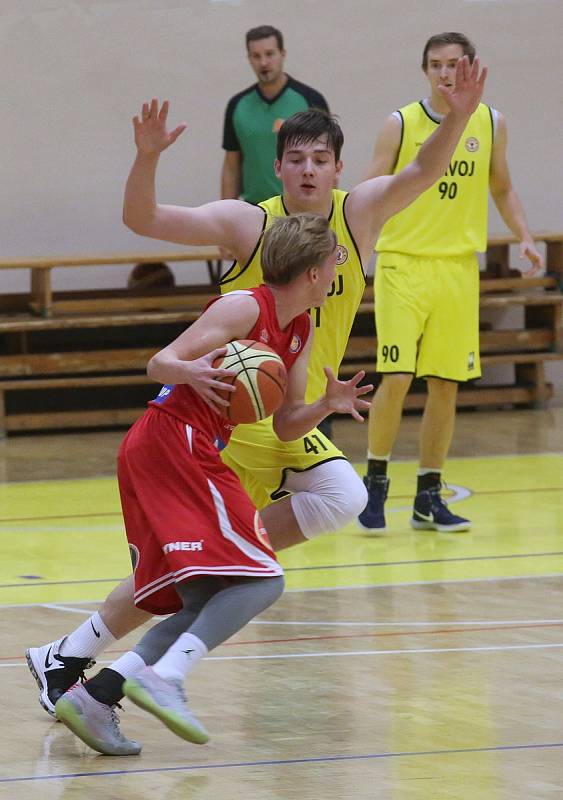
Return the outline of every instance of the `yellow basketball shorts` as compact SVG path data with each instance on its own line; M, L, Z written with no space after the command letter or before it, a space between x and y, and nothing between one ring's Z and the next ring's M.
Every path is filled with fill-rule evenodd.
M227 446L221 453L222 461L235 471L248 494L258 509L263 508L274 500L284 496L283 484L288 471L302 472L330 460L346 458L342 452L323 434L317 428L295 441L283 442L274 434L273 421L271 417L257 423L237 426Z
M462 382L480 377L479 338L479 274L476 254L444 258L426 258L383 252L378 255L375 276L375 315L377 338L377 371L383 373L412 373L419 377L435 377Z

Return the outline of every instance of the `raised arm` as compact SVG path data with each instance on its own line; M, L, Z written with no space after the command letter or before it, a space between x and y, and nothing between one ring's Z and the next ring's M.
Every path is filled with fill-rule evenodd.
M521 269L526 276L530 277L539 271L543 266L543 259L536 247L530 233L523 205L512 184L506 155L507 145L507 130L505 121L503 116L499 114L492 154L490 174L490 190L495 203L505 223L518 238L520 242L520 259L527 258L531 265L528 270Z
M424 191L432 186L447 169L456 146L472 114L478 106L481 99L487 72L486 66L481 72L477 56L471 65L465 55L457 62L455 84L452 88L438 87L441 93L447 101L450 109L432 136L428 138L420 150L416 159L397 174L372 178L360 184L351 192L347 206L349 218L352 223L352 231L361 243L374 239L387 219L408 205Z
M156 172L161 153L174 143L187 126L183 123L169 132L167 125L169 105L165 100L160 108L154 97L150 104L144 102L140 117L133 117L137 153L127 181L124 199L123 219L126 225L138 234L181 244L204 245L220 245L238 254L241 250L251 252L262 226L262 211L238 200L223 200L192 208L157 203L155 186Z

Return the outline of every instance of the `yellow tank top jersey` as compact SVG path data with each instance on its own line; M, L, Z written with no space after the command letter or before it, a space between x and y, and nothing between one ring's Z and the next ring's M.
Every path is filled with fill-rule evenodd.
M310 356L306 400L310 404L324 394L326 383L323 367L330 366L336 375L344 354L353 322L364 291L366 280L358 250L347 223L345 215L347 192L334 189L331 214L329 219L330 227L336 233L339 249L336 277L324 307L311 309L314 331L313 349ZM236 261L221 281L221 291L226 292L241 289L247 289L260 284L263 279L260 259L262 242L262 235L249 261L244 267ZM282 196L276 196L258 204L265 211L264 230L271 224L273 218L288 215Z
M416 256L445 257L485 251L487 240L488 196L490 162L493 140L493 121L491 108L481 103L472 116L457 146L446 173L410 205L387 221L376 244L376 251L411 254ZM399 110L402 120L402 139L395 174L415 159L421 144L435 131L439 121L433 118L422 102L414 102Z

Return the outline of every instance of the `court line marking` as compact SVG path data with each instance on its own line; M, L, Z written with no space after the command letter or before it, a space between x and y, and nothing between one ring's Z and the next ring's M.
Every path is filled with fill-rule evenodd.
M324 592L383 589L392 588L406 588L424 586L456 585L468 583L485 583L526 580L561 579L562 573L545 573L536 575L509 576L478 578L443 579L436 581L420 581L364 584L286 589L284 594L293 593ZM10 604L0 603L0 610L7 609L35 608L44 606L43 601L33 603L16 603ZM85 604L100 605L104 602L105 598L74 601ZM122 578L112 580L116 583L121 582ZM30 589L33 584L29 584Z
M474 456L453 456L447 460L449 464L460 461L498 460L515 459L526 459L542 457L559 457L563 456L563 451L542 451L531 453L521 453L493 454ZM27 485L31 483L41 484L57 482L61 483L76 482L84 482L98 480L116 479L116 475L114 471L113 473L102 473L96 476L92 476L73 478L50 478L13 480L15 481L5 480L0 482L0 486ZM396 464L418 464L418 459L396 459L391 463ZM350 462L354 468L361 467L361 462Z
M206 662L282 660L304 658L376 656L392 656L440 654L496 652L502 653L511 651L553 649L563 649L563 642L551 643L507 645L477 646L450 648L407 648L395 650L333 651L327 651L312 653L303 652L261 655L208 656L205 660ZM15 663L0 664L0 669L27 667L27 663L23 661ZM97 665L111 664L114 660L96 660Z
M563 556L563 551L554 551L550 552L479 556L465 556L446 558L376 562L365 562L353 564L320 565L284 568L284 573L306 572L332 570L382 568L393 566L412 566L434 564L443 564L521 559L530 558L547 558ZM32 581L21 583L0 584L0 589L37 587L54 586L83 585L97 583L119 582L124 579L114 577L105 579L94 579L59 581Z
M55 610L66 611L72 613L87 615L91 615L93 613L92 610L88 609L77 608L70 606L49 603L45 603L40 605L44 608Z
M562 627L563 621L559 622L539 624L535 622L520 624L498 624L494 627L490 625L486 626L466 627L432 628L409 630L369 632L361 632L302 636L294 636L274 639L270 638L255 640L242 639L223 643L223 646L228 648L272 644L278 644L293 645L299 642L325 642L339 640L364 639L403 638L417 636L429 636L438 637L444 635L452 635L488 631L509 631L525 629L531 629L536 630L547 627ZM126 652L125 650L112 648L106 652L114 655ZM14 655L0 656L0 662L7 661L19 657Z
M296 567L284 567L284 573L326 570L343 569L374 568L396 566L409 566L446 563L475 562L505 560L528 558L555 557L563 556L563 551L555 551L551 552L473 556L463 556L448 558L425 559L396 561L366 562L354 564L319 565Z
M454 492L450 495L445 492L444 496L449 503L453 503L468 499L481 496L529 493L558 492L563 491L563 486L541 487L523 487L516 489L475 490L452 483L446 486ZM38 516L7 518L0 518L0 525L6 525L10 523L20 523L29 522L103 518L108 517L122 517L121 510L83 514L61 514L45 516ZM412 501L412 493L410 494L389 494L388 502L405 500ZM401 512L410 510L410 505L407 507L385 509L394 512Z
M274 620L254 619L249 621L247 625L266 625L289 626L318 627L423 627L479 626L503 626L530 625L534 626L563 624L563 618L550 619L498 620L464 620L418 621L399 621L391 622L366 621L306 620ZM55 604L43 603L40 607L85 615L89 615L93 612L89 609L77 608L61 604Z
M483 578L478 577L474 578L444 579L433 581L413 581L382 583L360 584L343 586L296 588L285 589L284 594L293 593L300 593L344 590L345 591L362 589L360 590L418 587L448 585L452 584L456 585L468 583L486 583L506 581L528 580L562 578L562 573L542 573L544 574L517 576L498 576Z
M385 752L380 753L345 755L329 755L304 758L263 760L243 762L230 762L194 765L183 765L171 767L150 767L127 770L109 770L90 772L82 772L0 778L0 783L11 783L37 781L73 779L79 777L99 777L123 775L153 774L157 773L239 768L244 767L279 766L284 765L376 760L391 758L417 757L467 754L563 748L563 742L549 742L514 745L501 745L484 747L462 748L421 751Z
M353 621L319 621L315 620L307 621L260 620L255 619L246 624L253 625L274 625L324 627L324 626L337 627L435 627L462 626L493 626L502 625L506 626L527 625L563 624L563 619L549 619L507 620L481 620L463 621L457 620L443 621L399 621L395 622ZM86 613L90 611L82 610Z

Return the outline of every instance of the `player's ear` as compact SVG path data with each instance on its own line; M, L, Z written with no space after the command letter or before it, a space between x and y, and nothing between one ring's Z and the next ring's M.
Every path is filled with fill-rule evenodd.
M342 160L338 160L336 163L336 169L335 173L338 178L341 174L343 168L343 164Z
M274 171L277 178L281 178L281 162L277 159L275 159L274 164Z

